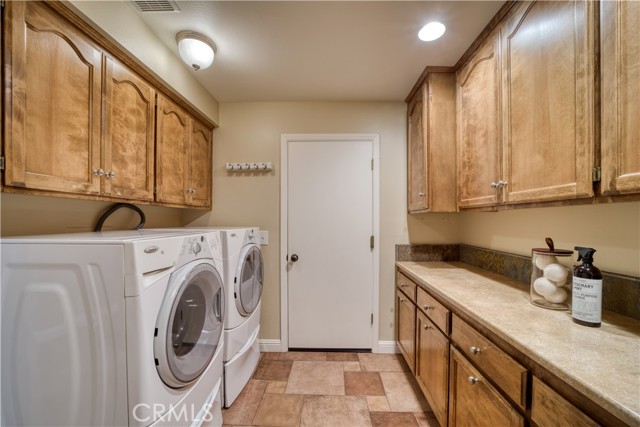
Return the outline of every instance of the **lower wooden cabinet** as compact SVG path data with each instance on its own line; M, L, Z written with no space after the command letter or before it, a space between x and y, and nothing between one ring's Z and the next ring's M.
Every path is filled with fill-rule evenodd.
M575 426L581 426L585 427L598 425L597 423L577 408L540 380L534 376L533 378L532 407L531 416L533 421L539 426L552 427Z
M415 332L416 320L416 307L413 301L406 295L398 289L396 289L396 313L397 335L397 343L401 353L409 366L411 372L415 372L415 342L416 336Z
M464 356L452 347L451 354L449 421L449 427L462 426L466 427L479 426L524 426L524 418L489 382Z
M448 392L449 384L449 340L422 312L418 311L416 331L417 340L416 345L416 378L418 383L441 426L445 426L447 422Z

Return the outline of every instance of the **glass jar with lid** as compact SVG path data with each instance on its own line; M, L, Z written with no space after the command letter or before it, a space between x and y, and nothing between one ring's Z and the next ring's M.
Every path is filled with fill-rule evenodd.
M571 282L572 278L571 271L569 267L573 251L564 249L556 249L552 239L548 237L544 239L549 248L532 248L532 261L530 295L530 300L532 304L541 307L554 310L568 310L570 306L571 294Z

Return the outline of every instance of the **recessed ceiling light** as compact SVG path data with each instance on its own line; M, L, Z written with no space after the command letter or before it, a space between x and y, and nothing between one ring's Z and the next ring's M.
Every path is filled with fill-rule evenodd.
M442 23L438 22L430 22L421 29L418 34L419 39L423 41L431 41L435 40L439 38L445 33L446 27Z

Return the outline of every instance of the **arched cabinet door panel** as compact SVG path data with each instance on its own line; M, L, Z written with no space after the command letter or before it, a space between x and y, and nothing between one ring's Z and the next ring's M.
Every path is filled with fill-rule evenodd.
M10 76L7 76L6 129L5 153L7 165L5 185L32 189L87 194L98 194L100 190L100 176L93 172L100 168L102 51L78 31L45 5L39 2L8 2L6 6L5 56Z

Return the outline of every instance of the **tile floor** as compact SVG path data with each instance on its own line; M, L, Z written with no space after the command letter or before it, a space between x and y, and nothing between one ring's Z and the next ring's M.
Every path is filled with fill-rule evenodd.
M263 353L255 373L243 391L230 408L223 411L223 426L281 426L304 427L438 427L437 422L401 355L387 354L325 352L289 352L285 353Z

